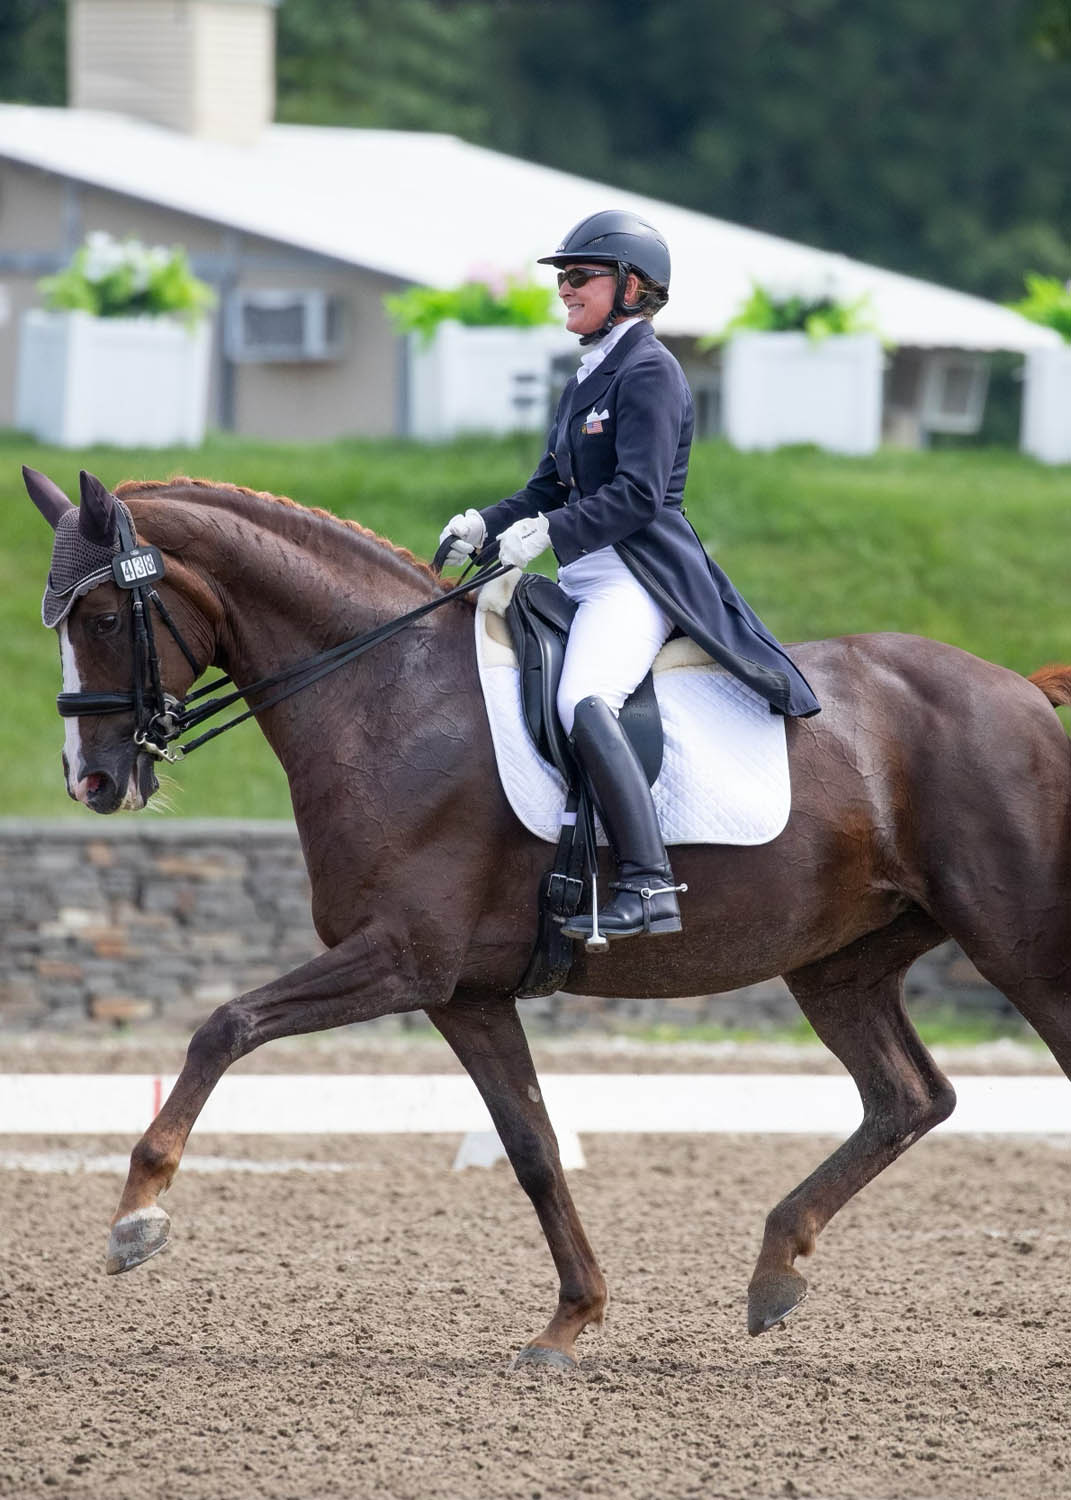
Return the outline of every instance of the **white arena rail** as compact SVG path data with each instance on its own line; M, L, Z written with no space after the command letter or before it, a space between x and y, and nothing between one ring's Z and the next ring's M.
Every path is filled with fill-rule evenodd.
M541 1079L546 1104L560 1138L587 1133L713 1132L848 1135L861 1121L861 1105L853 1082L842 1076L745 1074L561 1074ZM199 1118L195 1133L490 1133L490 1120L472 1082L463 1075L251 1075L223 1078ZM0 1134L139 1134L154 1117L174 1078L150 1075L0 1074ZM937 1129L948 1134L1071 1134L1071 1083L1060 1076L954 1077L959 1103L951 1119Z

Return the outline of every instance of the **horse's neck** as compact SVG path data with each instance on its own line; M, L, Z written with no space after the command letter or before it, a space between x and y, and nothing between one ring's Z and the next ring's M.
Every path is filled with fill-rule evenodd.
M152 501L157 518L155 530L164 549L177 531L176 552L200 575L221 606L216 664L225 667L238 685L251 682L407 612L436 595L436 584L422 567L375 536L300 508L239 495L232 511L219 501L219 492L211 491L202 503Z
M257 717L286 773L313 888L316 924L325 942L337 941L353 925L352 864L357 850L370 878L380 881L426 843L428 829L450 822L452 804L479 805L493 771L478 729L482 708L472 648L472 610L466 601L445 604L340 670ZM422 567L379 540L324 522L319 527L286 522L259 533L217 511L170 529L176 557L200 575L200 586L215 597L224 665L240 687L442 596L437 581ZM166 526L148 538L166 546ZM334 880L341 867L351 884Z

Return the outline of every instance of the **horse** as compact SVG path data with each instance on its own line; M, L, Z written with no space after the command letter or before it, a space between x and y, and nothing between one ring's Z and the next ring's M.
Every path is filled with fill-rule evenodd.
M845 1202L954 1109L955 1095L904 1011L904 974L918 957L950 936L1037 1031L1071 1077L1071 749L1054 705L1071 703L1071 665L1052 665L1027 678L948 645L900 633L826 639L790 648L824 706L820 716L786 722L793 800L786 830L761 847L679 846L674 867L689 889L681 936L616 944L602 957L577 949L568 990L584 996L666 998L725 991L781 974L815 1032L855 1079L864 1111L857 1130L769 1212L748 1293L748 1330L756 1335L780 1324L804 1299L808 1285L795 1264ZM500 788L474 659L472 599L450 600L333 675L255 715L286 773L311 888L314 923L326 951L286 975L222 1004L196 1031L172 1093L135 1147L110 1234L108 1270L125 1272L165 1247L171 1222L157 1200L175 1177L189 1133L218 1079L233 1062L274 1038L423 1010L473 1079L541 1225L558 1275L558 1299L546 1328L522 1347L516 1361L573 1367L579 1333L603 1320L608 1288L571 1198L514 998L537 931L535 896L549 853L516 819ZM167 566L157 587L190 658L161 630L156 648L163 685L178 700L211 663L246 684L441 597L446 587L426 563L357 524L265 492L188 477L121 484L116 495L83 473L79 531L114 545L122 505ZM133 737L131 712L69 717L64 766L68 794L99 814L144 806L156 786L151 754ZM134 664L129 592L106 580L82 595L58 629L67 690L129 694ZM30 495L55 528L72 503L50 479L27 471Z

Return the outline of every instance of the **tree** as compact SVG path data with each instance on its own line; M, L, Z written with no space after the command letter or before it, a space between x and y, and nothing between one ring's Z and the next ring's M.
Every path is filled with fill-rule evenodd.
M278 118L293 122L452 132L472 139L486 135L489 123L478 69L492 12L483 4L448 5L431 0L365 0L358 6L350 0L286 0L278 12Z
M750 225L996 297L1015 295L1025 268L1069 274L1071 217L1065 163L1066 79L1028 44L1029 0L941 0L769 0L745 7L732 0L676 0L672 6L649 6L636 0L547 0L538 6L506 6L496 14L492 131L502 149Z
M61 105L66 102L66 8L64 0L3 0L0 4L0 99L36 104Z
M1041 55L1054 60L1071 60L1071 0L1035 0L1035 12L1033 28L1033 38Z

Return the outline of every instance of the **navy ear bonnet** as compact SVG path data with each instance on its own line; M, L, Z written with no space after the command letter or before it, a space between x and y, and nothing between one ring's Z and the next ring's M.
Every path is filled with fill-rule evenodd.
M42 621L47 628L56 628L64 620L80 597L102 583L114 581L112 559L123 549L118 526L114 528L111 540L106 544L87 538L80 528L80 510L73 507L62 514L55 526L54 544L48 581L42 603ZM123 502L117 499L115 503L125 512L133 532L133 520Z

